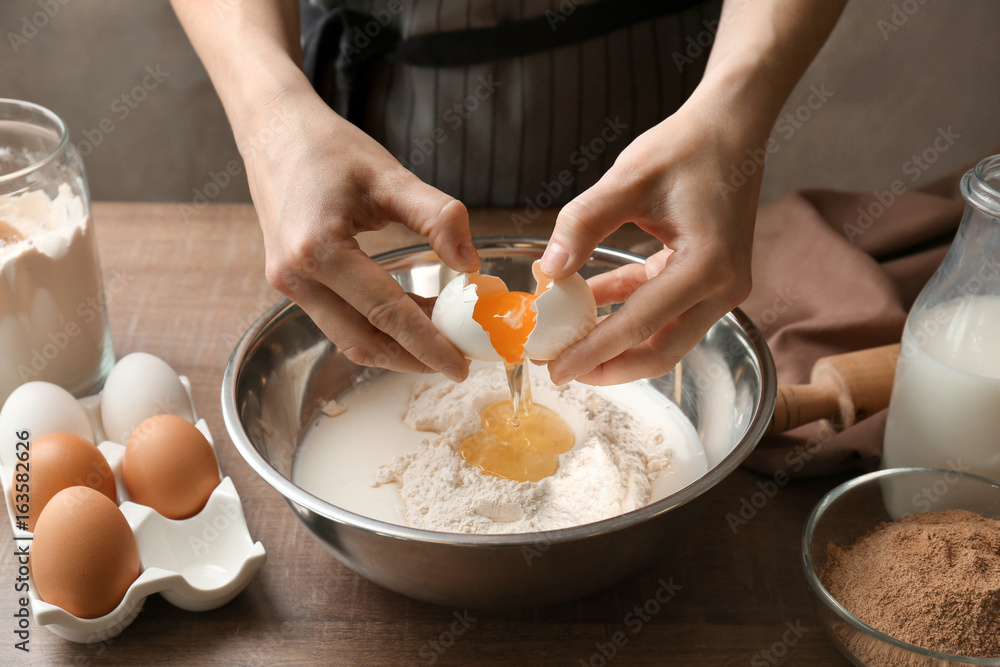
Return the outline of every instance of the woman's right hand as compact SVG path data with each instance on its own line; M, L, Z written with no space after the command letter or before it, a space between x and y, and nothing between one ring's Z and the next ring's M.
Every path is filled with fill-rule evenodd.
M264 237L267 279L274 288L297 303L335 344L355 363L412 372L439 371L456 382L466 379L469 361L430 323L426 301L405 293L398 283L362 251L354 237L360 232L380 229L395 221L426 237L445 264L458 271L478 270L480 261L471 241L467 210L462 203L419 180L373 139L334 112L311 90L283 94L259 108L251 130L236 138L247 166L249 185Z

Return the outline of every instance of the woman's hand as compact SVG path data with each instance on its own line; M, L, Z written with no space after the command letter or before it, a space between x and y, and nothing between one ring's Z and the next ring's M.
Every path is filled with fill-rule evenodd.
M467 212L462 203L421 182L369 136L331 110L315 92L302 71L297 0L249 0L222 4L207 12L201 0L171 0L180 20L205 66L225 108L247 167L248 181L264 235L267 278L277 290L296 301L353 362L405 371L440 371L457 382L467 377L468 360L436 331L427 314L428 301L410 296L360 249L353 236L362 231L379 229L395 221L426 237L443 261L456 271L476 271L480 262L471 242Z
M268 111L271 119L267 140L249 141L244 149L250 187L264 235L267 278L274 288L300 305L332 341L355 363L413 372L440 371L456 382L468 376L468 362L460 352L435 329L423 308L428 304L405 293L398 283L362 251L353 237L360 232L379 229L395 221L426 237L444 262L458 271L475 271L480 263L471 241L467 211L462 203L420 181L374 140L332 111L312 90L277 100Z
M643 265L629 265L589 280L599 305L624 302L620 308L549 364L552 378L558 385L574 379L590 384L612 384L665 374L696 344L712 324L748 296L751 284L751 250L761 169L738 188L728 182L731 167L747 159L745 142L715 127L716 120L705 116L692 104L646 132L625 149L601 180L562 209L541 266L547 274L560 278L579 269L599 242L629 220L666 245Z
M843 8L845 0L816 3L809 0L725 0L713 49L700 85L679 111L632 142L600 181L562 209L543 259L542 270L556 279L580 269L596 245L624 223L631 220L665 244L665 249L651 256L644 266L628 266L591 280L599 304L625 301L623 306L549 364L552 378L559 384L575 379L592 384L613 384L667 373L719 318L749 295L752 239L763 166L758 163L752 174L739 174L743 164L755 157L759 163L776 116L806 67L827 38Z

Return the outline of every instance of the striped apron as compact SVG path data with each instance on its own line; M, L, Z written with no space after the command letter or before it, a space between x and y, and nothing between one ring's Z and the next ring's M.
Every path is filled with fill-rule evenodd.
M631 140L678 109L699 82L718 23L721 1L619 0L355 0L302 3L304 69L318 92L331 106L382 144L419 178L473 207L545 207L562 205L597 181Z

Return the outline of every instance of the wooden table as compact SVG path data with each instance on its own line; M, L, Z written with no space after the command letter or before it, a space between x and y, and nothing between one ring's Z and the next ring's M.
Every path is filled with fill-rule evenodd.
M372 584L334 560L297 522L281 497L252 472L229 441L221 417L219 394L224 367L236 339L278 296L263 278L264 251L253 208L240 205L212 205L190 217L191 208L173 204L97 203L94 210L116 355L145 350L161 357L192 381L196 406L217 439L221 466L240 492L251 535L265 545L269 560L242 595L218 610L200 613L181 611L157 596L150 597L134 624L104 645L77 645L32 624L29 655L14 649L15 565L13 540L8 532L0 565L0 636L0 664L31 664L408 665L686 665L847 665L818 626L806 590L799 559L800 533L809 510L845 476L788 483L735 535L725 519L767 479L740 469L716 487L701 523L641 576L574 603L524 612L489 613L468 609L468 628L452 622L467 612L413 601ZM515 234L508 212L475 212L472 221L477 234ZM376 252L420 241L404 230L390 229L362 240L367 251ZM631 611L656 595L661 578L682 586L673 599L645 620ZM539 219L521 233L547 236L552 219ZM610 241L624 245L636 240L635 230L626 230Z

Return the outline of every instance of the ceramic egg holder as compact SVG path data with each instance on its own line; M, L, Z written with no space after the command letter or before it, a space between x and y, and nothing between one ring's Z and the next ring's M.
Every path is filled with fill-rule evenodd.
M136 618L149 595L158 593L175 606L192 612L217 608L229 602L245 588L266 559L264 546L250 538L240 499L230 478L223 476L203 509L195 516L182 520L167 519L151 508L132 502L123 481L122 468L125 445L106 440L100 418L100 394L78 400L90 419L100 451L108 461L115 478L119 507L135 535L142 565L140 574L115 610L99 618L83 619L40 599L31 580L29 590L34 621L65 639L80 643L100 642L116 636ZM9 497L14 470L0 465L0 474L10 522L18 545L28 543L33 534L17 528ZM206 423L194 413L197 427L215 450L215 444ZM190 401L192 397L189 379L181 375L180 379Z

